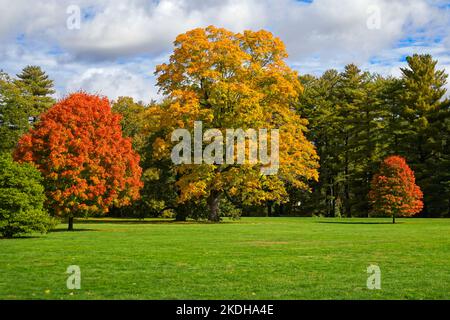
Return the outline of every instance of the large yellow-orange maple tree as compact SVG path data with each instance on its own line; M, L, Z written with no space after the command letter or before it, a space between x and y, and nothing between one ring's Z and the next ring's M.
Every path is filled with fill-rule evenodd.
M47 197L47 204L50 210L57 216L65 216L69 218L69 230L73 230L73 217L90 213L106 213L111 205L121 206L139 198L139 191L142 186L140 178L142 170L139 165L139 155L133 151L131 140L122 136L122 131L120 122L121 116L112 112L109 101L96 95L91 95L83 93L74 93L56 104L40 117L40 121L26 134L21 138L14 153L14 157L16 161L33 163L42 173Z
M153 144L153 156L157 159L167 159L174 144L171 140L171 134L175 129L184 128L192 130L195 121L202 121L204 130L215 127L223 132L228 128L257 129L279 129L279 169L277 175L261 175L261 164L186 164L174 166L177 179L176 184L179 190L178 203L200 199L206 199L210 210L209 220L219 221L219 200L225 192L230 196L239 197L243 203L253 204L268 201L286 202L288 198L286 187L289 183L297 188L308 190L308 180L318 180L318 158L314 146L305 137L304 133L307 129L307 120L299 117L294 110L294 106L302 90L297 73L286 65L287 54L283 42L265 30L236 33L211 26L192 30L178 36L174 44L175 48L169 62L157 66L156 73L158 86L169 102L150 108L151 119L148 125L149 130L161 135Z

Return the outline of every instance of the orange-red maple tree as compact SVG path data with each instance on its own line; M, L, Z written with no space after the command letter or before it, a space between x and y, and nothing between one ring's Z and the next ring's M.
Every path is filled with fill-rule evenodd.
M405 159L399 156L389 156L382 162L379 173L374 176L371 183L371 190L369 194L369 198L373 206L372 210L377 214L389 215L393 217L393 224L396 216L411 216L421 211L423 207L422 200L423 196L422 192L415 182L415 178L414 173L407 164Z
M133 151L131 141L122 136L121 122L121 116L112 112L109 101L105 98L80 92L72 94L59 102L42 115L40 121L26 134L20 140L14 154L15 161L24 162L31 162L43 173L47 199L47 206L55 215L68 217L69 223L69 230L73 230L73 217L93 213L106 213L111 205L120 206L127 205L132 201L139 198L139 191L142 186L141 177L142 170L139 165L139 155Z

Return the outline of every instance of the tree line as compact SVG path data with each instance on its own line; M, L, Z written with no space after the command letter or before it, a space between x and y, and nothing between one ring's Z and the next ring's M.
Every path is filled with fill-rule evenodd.
M300 76L299 100L293 105L301 118L308 120L306 135L316 148L319 158L319 181L310 183L310 190L287 186L286 202L268 199L264 204L253 205L227 196L225 208L234 207L242 214L277 215L295 214L302 215L347 216L369 216L371 206L368 196L373 175L378 171L384 158L391 155L399 155L405 158L415 173L417 182L424 194L424 207L419 216L428 217L439 217L450 216L450 103L445 90L447 74L437 68L437 62L429 55L414 55L406 58L407 66L401 69L402 77L386 77L361 70L354 64L347 65L342 72L329 70L319 77L308 75ZM144 159L151 148L145 141L141 130L145 125L149 107L140 102L135 102L130 98L119 98L113 107L124 116L123 121L124 132L132 138ZM172 201L163 198L160 202L154 200L160 198L158 190L171 186L168 182L162 185L148 184L156 189L143 193L144 199L148 194L155 214L175 204L176 190L172 190ZM150 160L143 164L144 170L153 167ZM154 107L158 104L154 102L150 105Z
M299 196L304 203L305 212L322 213L327 216L366 216L370 208L368 193L372 176L376 173L382 160L388 155L399 155L405 158L415 173L417 182L424 194L424 207L420 216L438 217L450 215L450 147L449 143L450 123L450 102L447 96L445 87L447 75L444 71L437 68L437 62L429 55L414 55L406 58L407 66L401 69L401 78L386 77L362 71L356 66L352 64L346 66L343 72L329 70L319 77L307 75L301 77L301 81L305 89L298 105L298 112L310 121L308 137L315 143L320 159L320 181L314 184L312 193L306 193Z
M437 217L450 215L450 162L448 145L450 128L450 104L445 88L447 76L429 54L408 56L400 78L386 77L361 70L353 64L347 65L342 72L328 70L321 76L299 75L286 65L287 54L283 42L266 31L235 33L210 26L192 30L178 36L169 62L156 68L157 84L165 99L147 104L129 97L121 97L114 101L81 92L69 95L57 103L53 98L53 82L39 66L27 66L15 78L0 72L0 150L5 168L13 166L11 153L18 162L32 162L41 172L47 197L46 208L54 215L69 217L108 213L114 216L167 216L182 220L189 218L217 221L223 216L236 217L243 215L284 215L365 216L377 214L369 196L372 181L385 157L395 155L404 158L415 173L417 183L425 196L421 216ZM227 128L280 128L280 172L273 176L260 176L260 165L190 165L174 166L170 159L171 133L178 128L192 129L195 121L203 121L205 128L214 128L223 131ZM33 186L42 180L35 175Z

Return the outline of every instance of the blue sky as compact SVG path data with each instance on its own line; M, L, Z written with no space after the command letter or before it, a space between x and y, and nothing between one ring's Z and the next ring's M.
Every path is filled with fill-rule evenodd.
M356 63L363 69L387 75L400 76L400 67L405 66L405 57L414 53L431 53L439 62L439 67L450 71L450 2L439 0L325 0L304 1L288 0L161 0L157 1L139 0L120 1L116 0L36 0L32 2L25 0L0 0L2 11L0 15L0 68L13 75L19 72L25 65L34 64L42 66L55 81L58 97L79 89L105 95L113 99L125 95L146 101L158 97L153 74L156 65L168 60L174 38L179 34L196 27L204 27L211 24L238 32L247 29L268 29L284 41L290 56L288 63L302 74L309 73L318 75L330 68L342 69L346 63ZM74 16L73 6L80 11L80 28L69 28L68 24Z

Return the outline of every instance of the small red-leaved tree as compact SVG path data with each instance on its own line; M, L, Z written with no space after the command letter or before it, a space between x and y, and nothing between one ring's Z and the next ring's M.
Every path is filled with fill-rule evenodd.
M131 141L123 137L120 122L122 116L112 113L108 99L83 93L75 93L60 101L42 115L39 123L22 137L14 153L15 161L33 163L43 173L48 207L56 216L69 217L69 230L73 230L73 217L96 213L106 213L111 205L121 206L139 198L139 191L142 186L141 177L142 170L139 165L139 155L133 151Z
M423 207L422 199L423 195L419 187L415 183L414 173L407 164L405 159L399 156L390 156L383 161L380 168L380 172L373 177L371 184L371 190L369 194L369 198L373 206L373 213L387 215L393 217L393 224L396 216L411 216L421 211Z

